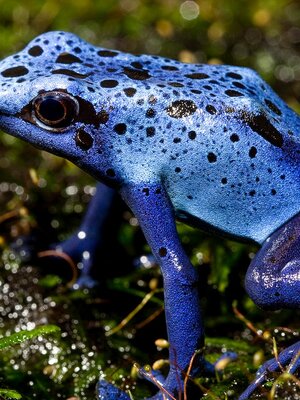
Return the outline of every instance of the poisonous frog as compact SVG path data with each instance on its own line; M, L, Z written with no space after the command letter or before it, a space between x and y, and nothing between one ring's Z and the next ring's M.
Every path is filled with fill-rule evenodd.
M138 56L96 47L69 33L61 32L50 32L37 37L22 51L3 60L0 64L0 126L5 132L25 140L40 148L68 159L109 187L117 190L137 217L147 240L161 268L164 282L165 311L170 347L170 370L166 379L158 378L165 390L176 398L183 389L184 375L195 352L203 347L204 337L197 287L197 273L183 250L176 231L175 218L203 229L237 239L255 242L262 246L246 274L246 289L259 306L271 309L286 307L299 308L300 276L300 119L253 70L245 68L221 65L192 65L155 56L143 55ZM80 232L86 234L98 218L101 222L103 206L107 208L113 191L107 188L105 196L99 188ZM129 399L128 395L101 379L97 391L98 399ZM274 359L262 366L256 379L239 399L246 399L265 378L267 371L279 369L279 363ZM214 370L214 366L205 361L202 352L198 352L193 364L192 375ZM278 361L286 366L300 350L299 341L281 353ZM97 241L97 231L91 237L91 250ZM293 363L292 372L300 366L299 358ZM163 399L162 391L152 398Z

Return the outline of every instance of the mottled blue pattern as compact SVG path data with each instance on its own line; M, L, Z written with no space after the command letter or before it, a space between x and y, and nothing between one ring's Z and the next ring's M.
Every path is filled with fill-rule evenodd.
M0 127L6 132L23 139L40 148L69 159L99 180L114 188L118 189L139 220L151 248L161 267L164 279L166 316L170 346L171 369L164 386L176 397L182 389L181 371L186 371L194 351L202 347L204 336L196 287L197 275L183 251L176 233L175 217L206 230L261 244L268 240L252 264L247 276L247 290L260 305L275 308L286 306L299 307L299 289L300 135L300 119L252 69L220 65L187 64L155 56L142 55L138 56L92 46L72 34L63 32L50 32L37 37L21 52L0 62ZM201 354L197 358L193 373L212 370ZM99 200L92 213L96 218L102 207ZM99 383L99 394L110 392L109 385L102 388ZM162 398L161 392L155 398Z

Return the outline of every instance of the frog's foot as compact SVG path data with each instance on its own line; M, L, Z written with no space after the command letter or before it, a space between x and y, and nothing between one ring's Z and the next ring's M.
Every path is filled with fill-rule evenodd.
M239 400L247 400L256 389L263 383L267 380L268 373L272 372L281 371L285 371L291 374L295 373L296 371L300 369L300 341L292 345L287 348L279 354L278 358L274 358L264 363L259 369L256 374L256 378L247 388L242 394L239 398Z
M65 241L57 245L51 246L54 250L53 253L49 252L49 256L61 258L62 262L67 262L72 270L76 269L75 275L79 276L74 284L74 288L92 288L97 286L98 282L92 278L91 274L91 270L94 263L96 254L96 250L93 242L89 242L87 235L82 231L78 231Z
M112 384L103 379L100 379L97 385L96 391L97 393L97 400L130 400L130 396L125 393Z
M172 400L176 399L183 394L184 388L184 381L179 373L174 371L170 373L166 379L157 371L141 368L139 371L140 375L155 384L159 392L147 400ZM97 400L130 400L130 396L112 384L108 382L103 379L100 379L97 386Z

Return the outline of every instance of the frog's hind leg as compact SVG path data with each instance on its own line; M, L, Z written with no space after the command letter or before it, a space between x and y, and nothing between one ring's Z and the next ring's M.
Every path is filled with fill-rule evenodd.
M89 204L88 208L78 229L74 232L70 238L63 242L54 246L56 251L66 253L73 260L75 264L81 263L81 273L76 285L86 287L91 287L96 284L95 280L91 277L91 268L93 264L96 251L103 239L103 227L109 215L115 195L115 191L102 183L98 183L95 194Z
M250 265L249 269L246 276L246 288L250 296L256 304L264 308L270 309L289 308L299 308L300 304L300 214L298 214L270 236L266 241ZM300 347L300 342L298 342L283 351L277 359L273 359L265 363L258 371L256 380L250 384L239 400L247 399L254 390L262 383L266 380L268 371L280 371L281 368L287 367L289 372L293 373L300 368L300 361L299 357Z
M245 283L247 292L256 304L263 308L269 309L292 308L299 308L300 302L300 214L298 214L276 231L267 239L258 253L251 263L247 272Z

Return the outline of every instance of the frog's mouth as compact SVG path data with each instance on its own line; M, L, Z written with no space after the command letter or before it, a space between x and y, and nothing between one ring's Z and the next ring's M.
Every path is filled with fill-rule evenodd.
M18 115L14 115L0 111L0 129L5 132L8 133L13 136L20 137L22 136L18 134L18 124L22 123L17 116Z
M0 113L0 129L4 132L12 136L20 139L29 143L35 147L41 150L47 150L55 154L60 155L59 149L57 144L57 138L50 132L45 131L44 129L42 133L40 128L34 124L28 121L19 118L17 114L13 115L6 113ZM61 144L61 139L58 143Z
M4 132L14 137L19 138L25 141L30 143L39 149L43 149L42 142L40 143L36 140L34 140L34 136L36 139L38 135L34 135L30 132L32 131L32 124L21 119L17 117L19 116L0 112L0 129Z

